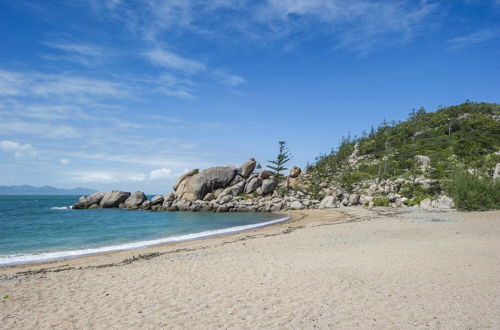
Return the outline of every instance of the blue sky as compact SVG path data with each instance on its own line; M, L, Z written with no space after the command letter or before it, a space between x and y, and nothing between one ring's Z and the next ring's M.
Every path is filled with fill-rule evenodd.
M238 165L253 156L263 164L276 155L278 140L286 140L293 155L290 165L302 166L335 147L342 135L359 134L384 120L404 120L411 109L424 106L428 111L467 100L498 102L500 97L500 0L397 1L341 0L218 0L128 1L122 0L0 1L0 185L28 184L67 187L83 186L103 190L115 188L160 193L169 191L177 176L189 169L228 164Z

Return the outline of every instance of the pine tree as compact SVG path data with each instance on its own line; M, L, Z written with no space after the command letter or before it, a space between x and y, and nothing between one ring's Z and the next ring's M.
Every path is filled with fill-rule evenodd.
M267 169L268 168L273 172L274 178L277 182L284 178L282 172L286 170L285 164L291 159L291 156L285 141L279 141L279 152L275 160L268 160L268 162L272 164L271 165L267 165Z

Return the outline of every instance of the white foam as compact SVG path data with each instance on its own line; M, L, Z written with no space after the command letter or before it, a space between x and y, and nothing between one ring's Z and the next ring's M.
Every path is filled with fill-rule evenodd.
M135 242L96 248L55 252L51 252L36 254L22 254L0 255L0 266L9 266L22 264L35 263L72 258L87 255L118 251L144 248L145 247L168 243L184 241L198 239L213 236L238 232L265 226L289 220L288 216L282 218L255 224L238 226L221 229L168 237L160 239Z
M68 210L72 208L72 206L63 206L61 207L51 207L51 209L56 210Z

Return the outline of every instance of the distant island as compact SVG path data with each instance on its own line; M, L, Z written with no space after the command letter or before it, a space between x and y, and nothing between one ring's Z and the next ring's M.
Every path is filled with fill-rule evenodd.
M66 189L58 188L50 186L46 186L38 187L30 185L16 185L14 186L0 186L0 195L88 195L93 193L97 191L91 189L78 187L71 189Z

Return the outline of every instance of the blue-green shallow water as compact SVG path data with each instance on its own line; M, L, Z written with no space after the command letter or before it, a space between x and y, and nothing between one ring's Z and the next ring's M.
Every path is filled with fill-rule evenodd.
M137 248L158 244L198 238L244 230L285 220L276 215L264 213L219 213L197 212L166 212L132 211L113 209L73 210L65 208L75 202L79 196L0 196L0 266L45 261L103 252Z

